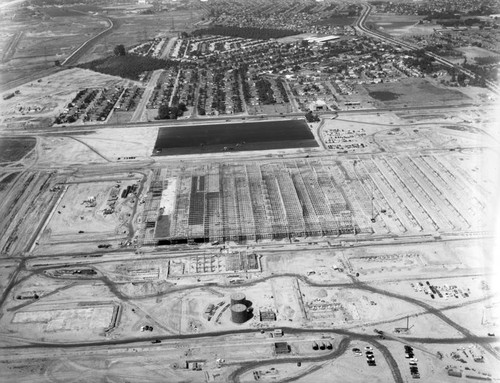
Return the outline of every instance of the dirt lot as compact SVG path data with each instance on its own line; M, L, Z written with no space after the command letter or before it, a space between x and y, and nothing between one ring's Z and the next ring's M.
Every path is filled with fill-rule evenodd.
M130 181L119 184L112 182L73 184L68 186L64 196L56 207L56 211L43 233L39 242L42 246L47 243L72 240L77 241L89 239L99 240L107 242L111 240L114 241L120 238L127 238L129 231L128 226L134 205L135 197L122 198L120 193L135 182ZM110 215L106 213L112 203L112 211ZM118 200L113 200L113 195L117 196Z

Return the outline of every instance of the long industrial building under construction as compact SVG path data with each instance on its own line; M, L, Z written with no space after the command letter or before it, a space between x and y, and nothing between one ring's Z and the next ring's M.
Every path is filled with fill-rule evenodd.
M315 236L354 233L361 229L356 224L347 202L334 180L321 163L310 161L295 161L286 163L238 164L209 165L184 169L170 175L168 170L157 171L150 187L144 220L148 232L145 238L145 243L172 244L190 242L234 241L289 238L297 236Z
M270 239L367 233L379 234L412 232L429 233L474 230L481 218L482 211L468 209L466 198L471 195L479 206L484 206L485 195L475 187L476 181L473 176L453 167L453 155L435 155L410 156L404 154L396 155L337 160L308 158L278 162L272 160L229 164L207 164L154 170L145 200L142 222L145 234L139 238L144 245L233 241L240 242ZM460 195L454 190L465 190Z

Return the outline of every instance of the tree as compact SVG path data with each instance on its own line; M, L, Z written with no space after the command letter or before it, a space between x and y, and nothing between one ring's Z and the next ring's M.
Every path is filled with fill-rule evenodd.
M170 109L167 104L161 104L158 111L158 119L169 119L170 117Z
M187 111L187 107L186 107L185 103L181 102L178 105L179 111L183 112Z
M118 44L120 45L115 46L114 51L115 56L124 56L126 55L126 51L124 45L122 44Z
M305 115L307 122L316 122L320 121L320 119L318 115L313 113L310 109Z

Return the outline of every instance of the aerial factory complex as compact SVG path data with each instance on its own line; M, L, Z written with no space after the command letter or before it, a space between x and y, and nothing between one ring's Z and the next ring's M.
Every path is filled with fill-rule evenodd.
M467 382L500 380L499 213L500 138L499 125L500 2L496 0L368 1L346 0L4 0L0 6L0 382L13 382L353 382Z

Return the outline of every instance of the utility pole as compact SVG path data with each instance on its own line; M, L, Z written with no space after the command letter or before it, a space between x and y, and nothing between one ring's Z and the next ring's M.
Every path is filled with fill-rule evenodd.
M374 214L374 185L372 180L371 185L371 217L371 221L373 224L376 220Z

